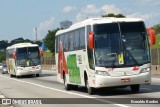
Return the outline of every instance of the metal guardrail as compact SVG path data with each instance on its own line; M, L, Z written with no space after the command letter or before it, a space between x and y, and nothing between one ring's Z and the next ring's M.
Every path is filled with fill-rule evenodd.
M54 65L55 63L55 57L42 57L41 60L41 64L44 65Z
M152 65L160 65L160 48L156 49L151 49L151 53Z
M152 65L160 65L160 48L158 49L151 49L151 53ZM41 64L44 65L54 65L55 63L55 57L42 57L41 60Z

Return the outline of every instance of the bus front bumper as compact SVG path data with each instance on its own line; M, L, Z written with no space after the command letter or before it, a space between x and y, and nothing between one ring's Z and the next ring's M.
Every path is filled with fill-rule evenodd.
M138 75L126 76L115 77L107 76L97 75L95 76L95 80L92 80L92 84L94 88L110 87L115 86L127 86L137 84L150 84L151 82L151 73L149 72L145 72L147 73L142 73Z
M40 69L36 69L38 70L17 70L16 75L16 76L29 75L41 74L42 72L42 70Z

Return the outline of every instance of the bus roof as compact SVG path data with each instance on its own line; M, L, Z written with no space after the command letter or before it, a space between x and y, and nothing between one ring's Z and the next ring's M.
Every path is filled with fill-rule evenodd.
M59 30L56 34L56 36L60 34L62 34L73 30L76 29L89 25L98 24L107 23L122 22L131 22L144 21L142 19L136 18L119 18L109 17L101 18L103 17L99 18L90 18L80 22L76 23L72 25L68 28L63 30Z
M7 47L7 49L17 48L26 47L34 47L39 46L37 44L27 43L18 43L16 44L15 44L11 46Z

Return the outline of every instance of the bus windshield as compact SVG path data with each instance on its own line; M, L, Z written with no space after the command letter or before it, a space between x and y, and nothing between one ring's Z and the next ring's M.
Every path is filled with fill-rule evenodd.
M121 67L128 66L134 66L143 64L151 62L150 61L150 57L148 40L143 22L121 22L119 23L114 23L100 24L94 25L95 41L95 62L96 66L103 67L118 67L123 66Z
M16 65L19 66L27 67L28 66L35 66L40 65L40 61L39 48L37 47L26 47L22 48L17 48L16 55Z

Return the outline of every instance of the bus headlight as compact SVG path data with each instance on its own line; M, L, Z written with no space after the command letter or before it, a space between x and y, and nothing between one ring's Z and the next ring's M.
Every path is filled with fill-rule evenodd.
M109 73L105 71L96 71L96 74L104 76L109 76Z
M151 68L145 68L141 70L140 73L150 72L151 70Z

